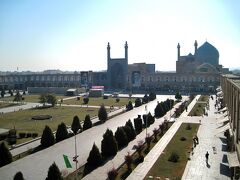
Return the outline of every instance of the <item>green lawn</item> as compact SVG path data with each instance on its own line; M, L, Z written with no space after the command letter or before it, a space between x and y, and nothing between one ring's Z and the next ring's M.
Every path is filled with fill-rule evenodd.
M125 106L130 100L134 103L135 102L135 98L130 98L132 99L126 98L118 98L121 100L118 102L116 102L116 98L109 97L108 99L103 99L103 97L93 98L95 97L89 97L89 101L88 105L99 106L103 104L106 106L110 106L114 105L112 106L117 107ZM77 100L77 98L66 100L62 102L65 104L71 104L82 105L83 103L83 97L81 97L80 100Z
M4 108L14 106L18 104L4 102L0 102L0 108Z
M66 125L71 125L74 116L77 115L81 119L79 120L84 120L86 114L90 114L90 117L95 116L96 116L98 112L98 108L86 108L66 107L49 107L51 108L39 109L32 109L19 111L10 113L2 114L0 117L0 127L3 128L10 129L15 127L17 130L17 132L37 132L40 136L45 126L46 125L50 126L53 131L57 129L58 123L59 125L62 121L66 123ZM53 117L52 120L39 120L37 121L31 120L31 117L36 115L50 115Z
M165 149L164 151L155 163L145 178L146 180L150 176L156 177L160 177L162 179L168 178L171 179L181 179L182 176L187 162L188 161L189 153L191 150L192 145L193 141L192 139L196 134L198 130L199 124L190 124L192 128L189 130L186 129L187 125L187 123L185 123L181 125L181 126ZM179 162L176 163L168 161L169 157L172 152L176 152L179 156L180 157ZM181 142L180 138L185 136L186 140Z
M189 114L189 116L202 116L204 114L204 110L209 99L209 97L205 95L201 95L201 96L198 100L196 104L195 104L193 108Z
M40 94L35 94L31 95L23 95L24 99L25 97L24 102L33 102L38 103L39 101ZM0 100L7 101L13 101L14 97L15 96L11 96L9 97L5 97L0 99ZM58 99L66 98L69 96L66 96L56 95L57 100Z

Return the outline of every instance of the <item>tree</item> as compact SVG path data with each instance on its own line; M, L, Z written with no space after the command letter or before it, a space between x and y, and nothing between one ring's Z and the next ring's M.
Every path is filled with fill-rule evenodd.
M11 163L13 161L11 152L9 150L3 141L0 145L0 167L4 166Z
M103 136L103 139L101 143L101 151L103 156L105 157L109 157L115 155L116 155L117 151L118 151L118 147L117 142L114 136L113 137L113 132L111 130L107 129Z
M19 91L18 90L15 96L13 101L19 102L22 101L22 97Z
M83 130L86 130L92 127L92 122L88 113L85 117L85 118L83 126Z
M125 132L123 127L118 127L115 133L115 137L118 144L118 148L120 148L125 147L128 143L128 141L129 143L128 138Z
M49 126L46 125L44 131L43 129L43 133L41 139L41 145L44 147L48 147L52 146L55 142L55 139L52 131Z
M45 94L41 94L39 98L40 101L38 102L43 103L43 106L45 106L47 101L47 95Z
M130 119L126 122L125 127L129 127L130 129L130 133L127 133L127 131L124 132L126 132L130 142L131 140L135 139L136 135L136 133L131 120Z
M57 102L56 96L52 94L48 94L47 97L47 103L51 104L53 108L54 105L55 107L55 105Z
M82 130L82 125L81 127L80 121L78 116L74 116L71 126L71 130L75 133L73 134L77 134L78 130Z
M89 100L89 98L88 97L84 97L83 100L84 104L88 104Z
M103 162L102 156L98 148L95 143L94 143L91 150L89 154L89 157L87 159L87 165L94 167L96 167L100 166Z
M138 134L143 131L142 130L143 123L142 122L141 115L138 115L138 118L135 118L134 121L134 125L136 133L137 134Z
M152 101L156 99L156 93L152 92L150 92L149 95L149 101Z
M133 109L133 106L131 101L129 101L129 102L126 106L126 110L129 111Z
M101 105L101 106L98 112L98 117L100 121L105 122L107 120L108 116L106 109L104 105Z
M135 103L135 107L138 107L142 105L141 99L140 98L136 98Z
M14 176L13 180L24 180L24 179L23 175L21 171L17 172Z
M68 133L67 128L65 124L66 123L61 122L63 123L59 124L56 132L56 142L59 142L63 140L68 138Z
M175 99L177 99L177 101L181 101L182 100L182 96L178 91L175 95Z
M142 99L142 103L144 104L148 103L149 99L148 95L146 93Z
M10 96L13 96L13 92L10 88L9 91Z
M4 98L5 92L3 89L1 92L1 97Z
M59 169L55 162L49 167L48 172L48 174L46 180L63 180L63 178Z

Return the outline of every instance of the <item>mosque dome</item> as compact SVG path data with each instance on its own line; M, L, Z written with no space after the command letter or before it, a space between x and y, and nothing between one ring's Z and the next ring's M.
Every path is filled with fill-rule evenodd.
M219 65L219 53L218 51L214 46L207 42L206 41L203 45L198 48L195 54L195 56L196 60L204 63L208 63L215 66Z

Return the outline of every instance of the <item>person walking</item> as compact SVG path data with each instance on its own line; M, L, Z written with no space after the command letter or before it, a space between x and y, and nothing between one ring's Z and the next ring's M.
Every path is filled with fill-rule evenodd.
M206 159L206 163L208 164L208 160L209 156L208 150L205 155Z

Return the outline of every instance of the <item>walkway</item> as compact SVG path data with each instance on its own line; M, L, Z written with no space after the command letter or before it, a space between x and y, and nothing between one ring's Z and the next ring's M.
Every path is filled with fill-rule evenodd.
M194 149L194 153L190 161L188 161L185 171L182 178L184 180L213 180L211 179L225 180L232 179L229 176L229 167L228 169L226 146L224 143L226 139L222 133L216 135L216 130L220 125L216 125L216 119L222 115L220 114L215 114L216 111L214 107L215 97L214 100L210 100L210 111L208 111L208 118L206 115L202 120L201 125L198 132L198 136L200 144ZM205 158L205 154L208 150L209 154L209 166L206 165Z

